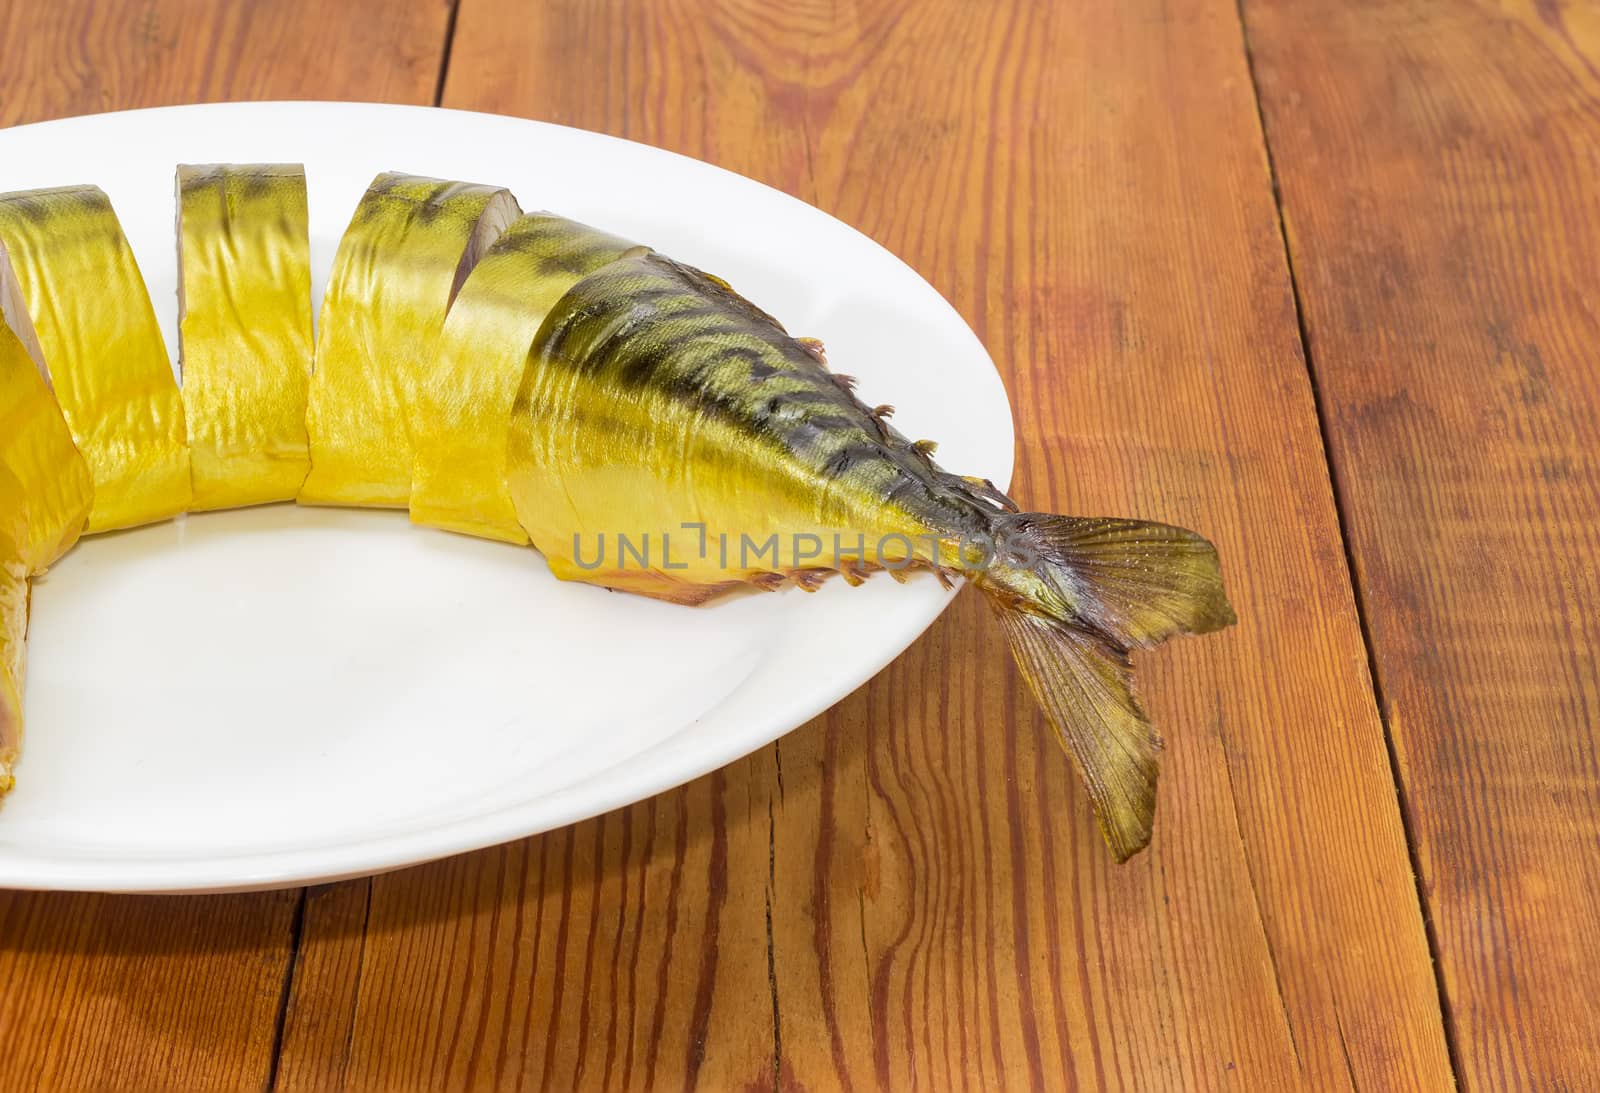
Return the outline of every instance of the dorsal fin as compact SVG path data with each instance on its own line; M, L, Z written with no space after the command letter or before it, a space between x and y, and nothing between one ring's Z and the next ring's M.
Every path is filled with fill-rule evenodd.
M821 340L811 337L799 337L794 340L809 354L821 364L826 365L827 361L825 347Z

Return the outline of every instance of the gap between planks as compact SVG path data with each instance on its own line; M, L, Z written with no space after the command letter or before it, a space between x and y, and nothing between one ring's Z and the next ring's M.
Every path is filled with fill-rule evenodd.
M432 99L432 106L440 107L446 86L454 45L461 0L452 0L446 22L441 51L439 70Z
M292 996L294 976L303 937L309 889L301 886L291 920L289 941L283 978L274 1021L266 1087L269 1092L275 1089L278 1083L288 1012Z
M1265 162L1269 177L1283 257L1289 280L1298 334L1314 407L1325 466L1328 473L1346 566L1391 777L1397 798L1407 852L1427 944L1448 1059L1456 1087L1460 1088L1461 1065L1455 1021L1443 980L1439 940L1421 873L1415 822L1398 757L1371 630L1366 599L1357 568L1344 489L1341 485L1340 471L1332 456L1327 409L1318 378L1293 249L1290 241L1281 188L1265 116L1255 58L1245 11L1246 0L1236 0L1237 18ZM1341 1046L1344 1042L1342 1025L1339 1029Z

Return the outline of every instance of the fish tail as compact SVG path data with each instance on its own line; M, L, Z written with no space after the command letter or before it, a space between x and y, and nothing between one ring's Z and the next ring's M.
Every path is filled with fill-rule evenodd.
M987 594L1007 634L1015 660L1087 786L1103 834L1119 863L1146 847L1151 837L1161 740L1141 708L1134 687L1130 652L1179 634L1216 631L1237 621L1225 595L1217 552L1209 541L1186 529L1140 521L1024 513L996 515L997 562L973 579Z

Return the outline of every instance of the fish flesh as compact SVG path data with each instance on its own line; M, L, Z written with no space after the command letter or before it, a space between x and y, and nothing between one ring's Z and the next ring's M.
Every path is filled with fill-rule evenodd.
M14 546L5 532L0 529L0 796L9 791L14 783L13 768L21 749L23 728L22 681L24 677L29 600L28 578L20 565L10 559ZM7 489L6 472L0 470L0 490Z
M933 460L933 444L908 439L889 424L887 407L869 408L855 397L850 379L830 372L817 342L791 337L777 321L715 278L655 253L636 250L576 283L543 322L514 406L507 474L517 516L556 576L695 605L742 586L812 588L835 572L855 582L874 570L931 569L946 579L967 577L995 609L1020 669L1082 773L1106 840L1119 861L1145 847L1152 833L1159 740L1134 695L1130 652L1180 633L1204 633L1233 623L1213 545L1192 532L1158 523L1024 513L989 482L944 472ZM673 556L673 535L693 532Z
M193 462L193 511L227 509L295 499L311 468L306 413L314 350L307 198L304 171L300 165L180 165L177 170L179 257L179 328L182 389Z
M6 320L50 382L73 437L92 470L97 495L88 530L102 532L164 520L188 510L191 499L191 464L182 398L141 272L107 195L97 187L79 186L0 195L0 295Z
M446 311L479 259L521 212L514 198L504 188L440 180L391 172L378 175L363 196L340 243L321 310L307 420L313 466L298 496L303 503L406 508L410 499L414 454L414 408L418 388L433 366Z

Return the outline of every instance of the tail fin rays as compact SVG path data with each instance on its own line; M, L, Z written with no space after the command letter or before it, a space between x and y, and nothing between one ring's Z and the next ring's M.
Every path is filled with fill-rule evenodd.
M1029 613L1000 609L999 614L1021 672L1045 710L1063 746L1072 757L1087 788L1104 837L1118 861L1122 863L1147 845L1152 834L1160 739L1142 711L1132 688L1132 669L1126 652L1115 648L1098 635Z
M1219 630L1237 621L1225 595L1216 548L1197 533L1169 525L1124 519L1030 516L1043 565L1070 596L1085 623L1127 648L1151 646L1179 633L1204 633Z
M1181 528L1136 521L1023 514L1003 520L999 530L1030 561L1021 580L979 578L1001 621L1019 667L1085 782L1105 839L1119 863L1147 846L1152 832L1161 740L1140 707L1134 688L1130 650L1155 644L1176 634L1215 631L1237 621L1225 595L1216 550L1206 539Z

